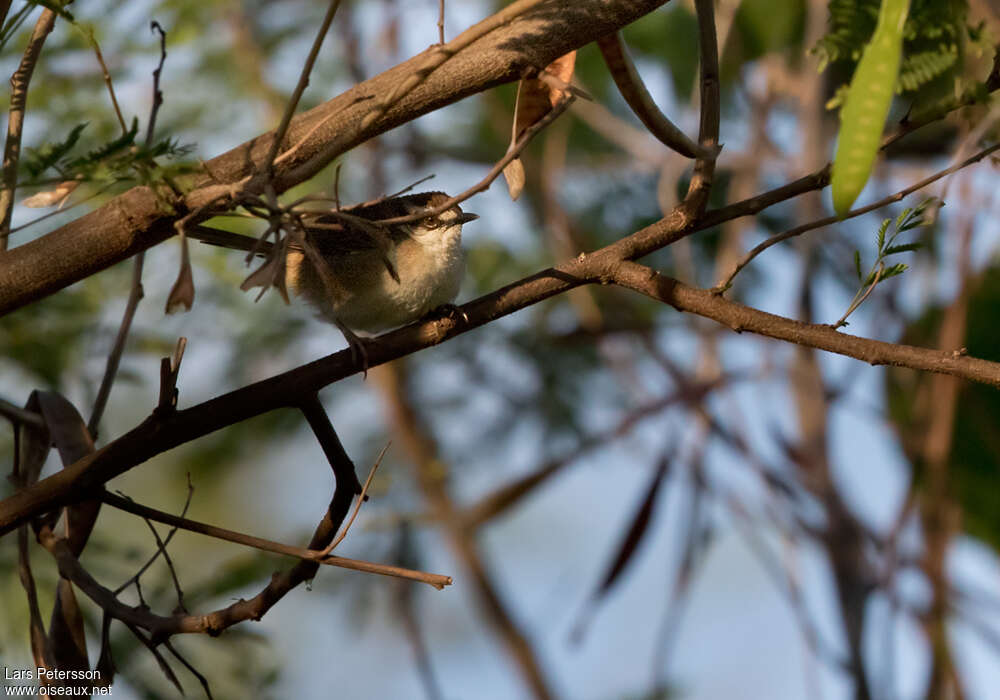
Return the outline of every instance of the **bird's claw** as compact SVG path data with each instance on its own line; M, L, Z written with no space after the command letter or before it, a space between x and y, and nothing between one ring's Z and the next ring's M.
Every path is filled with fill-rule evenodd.
M455 304L447 303L436 307L430 314L431 317L440 319L447 318L457 321L460 319L467 324L470 322L469 317L463 309Z
M369 360L366 345L366 340L356 334L346 326L338 322L336 325L343 335L348 344L351 353L352 361L357 365L361 366L363 374L363 378L367 379L367 371L369 367Z

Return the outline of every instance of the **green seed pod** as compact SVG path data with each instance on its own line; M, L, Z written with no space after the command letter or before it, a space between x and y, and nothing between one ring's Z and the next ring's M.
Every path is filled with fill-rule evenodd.
M864 187L870 176L891 102L900 67L904 27L910 4L909 0L882 0L877 24L874 34L864 50L850 85L847 97L840 113L841 123L831 182L834 208L838 217L844 217Z

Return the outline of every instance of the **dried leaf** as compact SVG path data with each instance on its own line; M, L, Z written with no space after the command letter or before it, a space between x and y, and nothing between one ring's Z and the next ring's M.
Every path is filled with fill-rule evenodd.
M541 119L558 103L563 100L574 71L576 52L572 51L555 60L542 71L544 77L525 79L520 82L518 91L512 140L512 145L524 131Z
M513 150L520 136L529 128L547 115L555 105L565 99L573 73L575 64L576 52L572 51L555 60L543 70L539 78L524 79L520 81L515 106L515 116L508 154ZM505 167L503 172L511 199L516 200L524 189L526 178L525 168L518 157Z
M660 486L669 469L670 459L664 458L660 463L643 500L633 517L631 524L620 546L617 554L599 587L595 592L593 600L597 601L611 588L631 560L637 548L647 531Z
M23 200L22 204L27 207L32 208L43 208L57 205L61 209L71 194L81 183L77 180L62 181L52 190L37 193Z
M54 665L58 668L85 669L89 667L83 616L74 592L73 584L67 579L60 578L57 584L55 601L50 622L48 639Z
M58 392L37 392L37 405L45 420L52 443L59 452L63 466L72 464L96 449L82 417L77 410L65 397Z
M29 486L37 481L51 447L52 442L48 430L44 425L40 427L27 423L20 423L19 428L19 447L13 477L14 483L20 487ZM40 392L36 390L31 393L25 407L29 411L40 413L38 396Z
M285 265L283 256L274 255L256 270L251 273L240 285L240 289L245 292L257 287L261 287L261 292L255 301L260 299L264 292L271 287L277 288L286 304L290 303L285 283Z
M648 529L658 492L671 463L670 457L664 456L659 464L643 500L633 516L630 526L618 549L617 554L608 568L600 584L590 597L588 606L575 626L572 635L572 641L577 642L584 636L591 612L617 581L632 559Z
M512 200L516 201L524 189L526 178L525 172L523 164L519 158L514 158L503 170L503 175L507 183L509 194Z
M157 663L161 671L167 679L177 690L181 696L185 696L185 692L178 678L165 659L155 644L145 637L139 629L129 625L130 630L147 648L153 656Z
M63 465L68 466L78 461L95 450L95 445L84 420L75 407L63 396L56 392L36 392L37 404L46 424L52 444L57 448ZM82 553L96 520L100 507L100 500L84 500L67 507L65 520L66 534L69 546L74 555L78 556Z
M178 276L168 296L165 309L167 314L172 314L181 310L188 311L192 308L195 294L192 272L189 257L187 236L181 235L182 250L181 263Z
M105 611L102 622L102 630L100 654L95 669L98 674L98 679L94 681L95 685L103 687L108 687L112 686L117 669L115 665L112 653L110 641L110 623L112 618Z
M563 83L568 85L571 80L574 73L576 55L576 51L574 50L558 58L546 67L544 72L559 79ZM550 95L550 101L553 106L564 97L561 94L559 95Z

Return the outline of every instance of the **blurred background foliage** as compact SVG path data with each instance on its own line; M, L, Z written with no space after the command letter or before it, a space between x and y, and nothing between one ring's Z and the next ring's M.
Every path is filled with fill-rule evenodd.
M568 599L583 598L608 561L649 476L667 447L689 471L667 477L680 499L717 485L713 508L698 510L696 533L714 525L736 529L725 484L756 483L739 497L761 531L776 532L759 466L795 483L797 464L775 425L795 433L796 408L786 399L792 362L780 346L718 335L716 329L618 289L584 289L542 303L406 360L407 392L439 448L457 501L466 504L552 460L566 459L594 436L690 382L745 372L762 388L749 396L725 385L712 401L681 400L651 414L645 427L628 427L595 458L607 489L635 489L608 522L601 489L574 493L533 519L531 527L560 530L593 508L601 535L574 571L584 583ZM121 135L86 32L93 32L108 65L126 118L145 125L160 46L148 23L155 19L168 33L157 136L172 148L162 162L193 166L276 125L326 4L302 0L96 1L71 5L78 27L59 20L31 82L25 150L65 142L76 125L86 124L68 157L89 153ZM561 118L522 154L529 180L521 200L511 204L499 184L467 206L484 217L467 228L468 278L461 300L474 297L583 251L598 248L657 220L687 190L688 163L664 151L640 126L618 94L594 45L579 51L575 79L595 98ZM717 4L724 100L723 143L712 206L719 206L792 180L827 162L836 128L836 112L823 110L845 83L874 25L878 0L723 0ZM178 384L183 407L340 349L340 336L299 305L287 307L273 294L256 303L237 289L246 272L239 255L195 244L196 306L190 314L167 317L161 312L180 257L172 240L147 254L145 294L101 432L102 443L132 428L155 404L158 364L182 334L190 341ZM110 486L154 507L179 512L192 481L191 517L275 539L302 543L325 508L333 479L297 413L283 410L206 437L134 469ZM61 391L87 415L128 293L131 264L120 265L0 319L0 397L22 403L35 388ZM340 160L340 196L348 203L399 190L429 173L437 177L423 187L457 192L478 179L507 150L516 88L509 84L439 111L360 147ZM999 37L991 3L914 0L906 30L906 65L895 117L980 89ZM769 252L737 278L736 298L776 313L801 314L800 298L817 321L834 322L856 291L852 253L871 255L878 214L817 232L818 254L792 244ZM302 108L313 106L436 42L436 2L344 2L314 72ZM852 320L851 333L934 347L938 320L955 295L955 248L935 240L951 235L949 211L964 206L995 214L991 189L970 179L949 201L904 278L882 286ZM350 541L350 557L448 567L401 449L392 448ZM675 0L624 30L625 41L658 104L690 134L697 133L698 24L691 3ZM967 384L956 407L951 483L969 535L992 548L1000 545L996 390ZM919 489L919 449L912 447L926 419L926 378L903 371L881 375L822 360L831 411L861 412L880 426L893 425ZM178 640L221 697L279 697L297 682L281 671L296 652L247 624L216 638ZM171 544L190 610L205 610L255 593L284 562L179 532ZM714 285L734 251L802 222L808 211L792 200L753 219L706 231L648 260L676 277ZM882 196L947 163L959 140L993 111L982 104L897 144L867 193ZM323 392L333 420L362 473L393 434L381 410L377 382L352 378ZM323 571L306 603L318 614L336 600L342 635L378 623L402 638L402 615L377 614L395 584L356 574ZM131 516L105 511L83 561L101 581L126 580L156 548L148 529ZM995 317L1000 299L994 225L973 242L980 254L969 299L967 349L974 356L1000 361ZM9 666L29 666L24 597L17 580L13 537L0 542L0 658ZM173 696L153 659L115 625L115 660L135 698ZM135 184L92 169L72 200L92 199L12 235L17 246ZM171 610L176 602L168 573L159 562L143 579L144 599L156 610ZM818 105L809 105L827 150L810 154L803 142L802 86L821 81ZM505 4L447 2L448 37ZM0 72L13 72L38 9L4 44ZM438 612L424 614L453 637L446 658L479 631ZM552 543L525 576L547 581L564 569ZM671 674L660 668L665 681L649 691L623 680L610 697L666 697ZM868 486L855 470L838 481L848 502ZM895 494L878 510L858 514L866 523L892 520ZM333 166L287 197L332 186ZM42 591L52 591L52 562L33 559ZM694 546L674 541L655 556L670 562ZM875 470L880 447L849 458ZM9 466L13 436L0 429L0 452ZM17 209L15 227L38 216L39 210ZM226 218L220 225L252 232L252 224ZM101 620L87 607L89 631L98 634ZM446 690L450 665L440 668Z

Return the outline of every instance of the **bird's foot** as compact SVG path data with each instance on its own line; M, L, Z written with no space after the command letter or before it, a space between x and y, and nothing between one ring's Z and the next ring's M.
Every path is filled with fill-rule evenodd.
M454 304L448 303L437 307L430 312L427 317L431 319L443 319L448 318L457 322L461 319L466 325L470 322L469 317L462 308Z
M363 373L363 378L367 379L367 371L369 367L369 360L366 345L368 341L354 333L351 329L338 321L336 325L343 335L348 344L353 362L361 366Z

